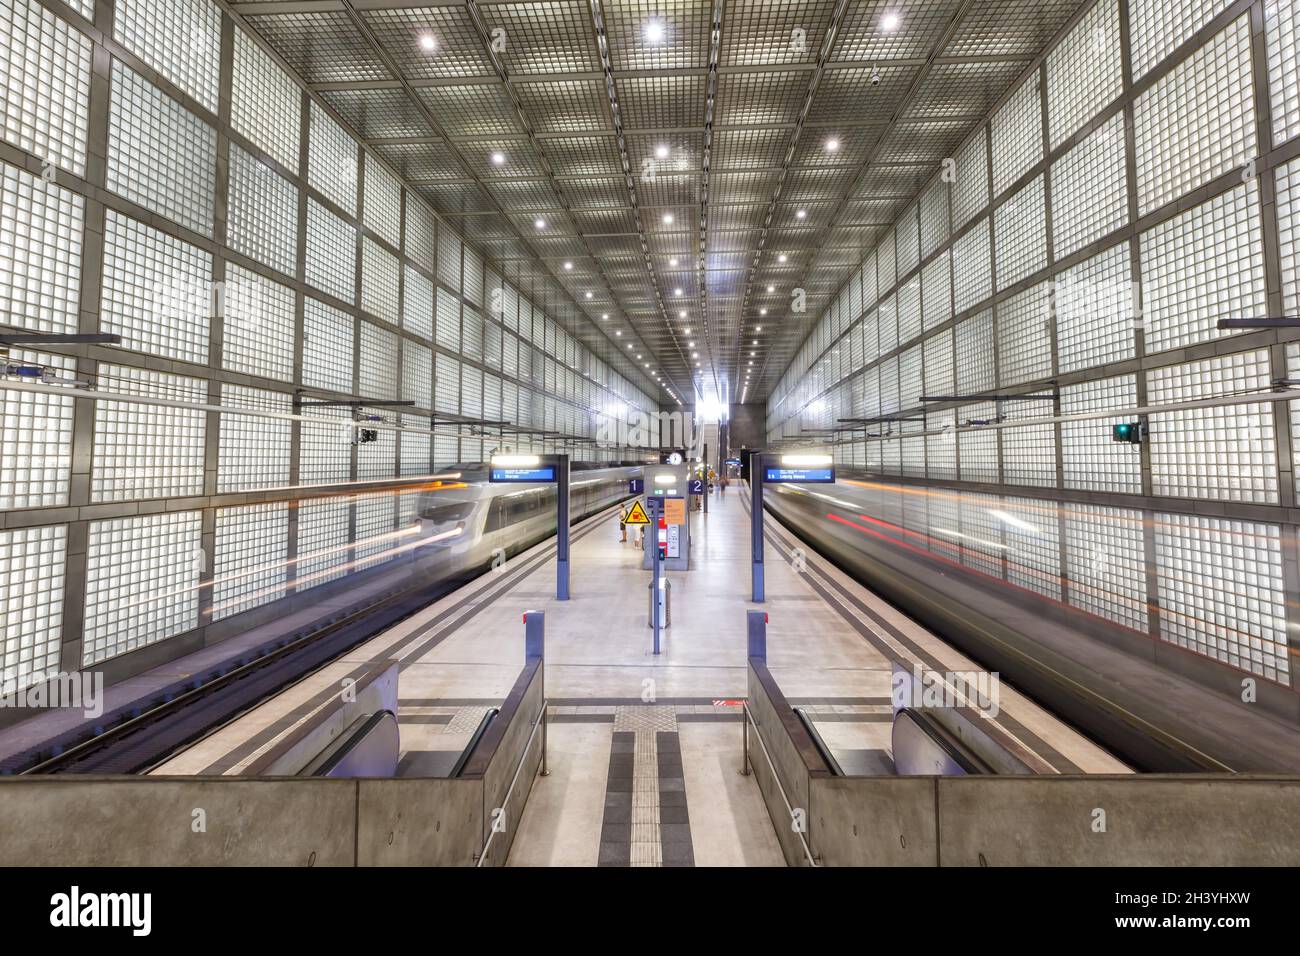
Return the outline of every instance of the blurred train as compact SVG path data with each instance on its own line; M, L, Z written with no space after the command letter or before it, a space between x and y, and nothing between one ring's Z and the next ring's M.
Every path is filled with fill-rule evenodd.
M509 557L556 534L557 485L490 484L486 462L449 466L432 486L419 494L416 511L421 536L428 540L428 545L419 549L420 561L432 561L461 575L489 566L500 555ZM570 518L574 523L630 497L628 480L643 476L643 467L572 462L570 480Z
M989 542L943 530L953 519L915 524L902 517L904 505L885 509L882 494L900 489L877 476L842 469L835 485L778 484L765 487L765 509L822 555L977 662L1093 738L1137 769L1162 772L1214 771L1295 772L1300 769L1300 731L1295 721L1240 702L1241 674L1164 642L1153 648L1151 638L944 557L935 542L941 535L950 554L959 542L988 548ZM971 508L1030 529L1028 522L996 507L1015 507L985 496L970 496ZM1003 544L1002 556L989 559L994 566L1003 561L1026 565L1026 555ZM925 487L910 487L910 497L920 513ZM958 494L940 488L938 509ZM1056 504L1049 499L1037 505L1050 511Z

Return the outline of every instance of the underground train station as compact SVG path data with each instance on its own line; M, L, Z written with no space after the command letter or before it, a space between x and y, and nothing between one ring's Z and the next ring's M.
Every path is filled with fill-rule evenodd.
M594 893L703 896L691 870L713 869L747 901L853 887L924 922L926 890L977 921L1020 892L1025 916L1080 932L1229 934L1292 922L1269 869L1300 865L1300 423L1300 1L1266 0L0 0L0 863L16 869L6 925L140 938L188 935L184 893L280 895L285 913L355 892L418 909L417 886L492 900L550 880Z

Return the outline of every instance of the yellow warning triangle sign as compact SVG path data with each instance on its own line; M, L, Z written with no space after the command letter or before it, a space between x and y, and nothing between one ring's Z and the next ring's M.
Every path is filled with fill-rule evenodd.
M650 522L646 513L639 500L634 502L627 516L624 520L625 524L642 525L648 525Z

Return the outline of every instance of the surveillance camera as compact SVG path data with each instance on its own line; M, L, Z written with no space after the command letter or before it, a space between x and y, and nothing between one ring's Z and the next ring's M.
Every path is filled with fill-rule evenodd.
M878 86L881 81L881 77L878 71L873 71L870 77L871 86Z

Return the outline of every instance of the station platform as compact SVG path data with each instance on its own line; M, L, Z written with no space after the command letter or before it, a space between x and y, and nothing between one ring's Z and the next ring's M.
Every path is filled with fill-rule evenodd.
M746 609L760 607L768 613L768 666L791 704L801 707L848 771L859 774L890 774L891 668L894 662L950 671L978 670L977 666L799 543L769 515L767 521L766 602L750 602L750 516L747 492L735 487L709 501L710 512L691 511L691 569L666 574L671 584L671 626L663 631L661 654L654 655L648 619L648 578L632 530L621 543L615 508L592 517L572 528L570 601L556 601L554 543L538 545L434 603L174 757L153 772L160 775L238 775L335 697L344 681L385 660L400 661L399 697L402 752L399 776L438 776L464 747L486 709L503 702L524 662L522 613L544 611L548 774L535 780L508 859L513 865L785 865L755 778L742 775L742 704L747 692ZM991 729L1037 773L1126 773L1127 766L1005 685Z

